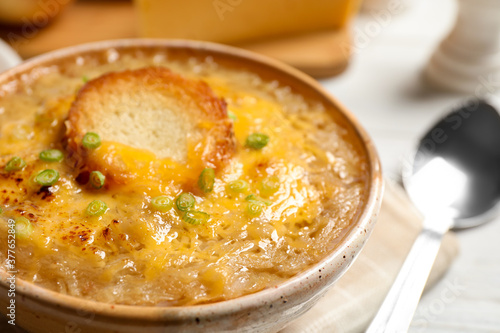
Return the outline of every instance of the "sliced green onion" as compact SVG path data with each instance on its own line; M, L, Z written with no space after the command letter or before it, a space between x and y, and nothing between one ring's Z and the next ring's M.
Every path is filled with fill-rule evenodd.
M16 237L20 239L24 239L28 238L31 234L33 230L33 226L32 225L28 219L24 217L19 217L14 220L15 222L15 233Z
M266 146L268 144L269 140L269 136L265 134L259 133L253 133L248 136L246 140L246 146L253 149L259 150Z
M226 187L229 191L238 193L242 193L247 191L248 189L248 184L246 181L242 180L236 180L228 183Z
M234 121L238 120L237 119L237 116L232 112L231 111L227 111L228 117Z
M259 216L262 212L264 204L268 206L272 204L272 202L268 200L263 199L253 194L249 194L245 199L248 203L246 207L246 212L249 216L254 217Z
M176 206L178 210L183 211L187 211L195 206L195 199L193 195L189 193L182 193L177 197L176 202Z
M201 173L198 180L198 185L201 190L206 193L211 192L213 189L215 177L215 173L214 169L210 168L205 168Z
M87 83L89 80L88 76L84 75L82 77L82 81L85 83Z
M154 209L162 212L166 212L172 208L173 204L172 200L168 197L164 195L160 196L157 196L151 200L151 205Z
M96 189L100 189L104 186L106 177L100 172L98 171L92 171L91 174L90 172L89 181L92 187Z
M263 208L264 204L263 202L255 201L249 201L246 207L246 212L249 216L254 217L261 215Z
M4 208L0 207L0 216L3 212L3 209Z
M246 201L251 202L261 203L266 205L269 206L273 203L272 202L268 200L261 198L253 194L249 194L245 199Z
M49 149L41 152L40 152L39 156L40 160L47 162L59 162L63 160L64 159L64 155L60 150L54 149Z
M259 199L255 194L251 194L249 195L244 199L247 201L260 201L257 199Z
M274 175L269 177L265 179L261 182L260 191L261 194L265 196L269 196L275 193L279 190L280 186L280 182L279 177L278 177Z
M191 210L189 211L188 211L184 214L183 219L184 221L193 225L198 225L207 222L210 217L210 215L204 212Z
M12 157L7 163L5 167L5 171L10 172L22 170L26 165L26 163L22 158L15 156L16 157Z
M102 215L106 212L108 208L105 202L104 202L100 200L94 200L87 206L86 211L85 211L88 216L98 216Z
M86 148L90 149L94 149L98 148L101 144L101 140L100 136L96 133L92 132L89 132L85 134L82 140L82 145Z
M59 179L60 176L58 171L51 169L46 169L37 174L34 179L35 183L36 183L42 186L51 186L55 184Z

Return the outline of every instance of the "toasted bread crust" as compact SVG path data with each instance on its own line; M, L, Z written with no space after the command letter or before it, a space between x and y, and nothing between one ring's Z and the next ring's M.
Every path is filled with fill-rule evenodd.
M115 142L136 148L148 150L160 159L169 159L195 170L205 167L219 168L231 156L235 149L235 141L232 123L228 118L225 100L217 97L209 86L202 81L188 79L161 67L149 67L140 69L108 73L88 82L80 89L69 111L66 127L67 148L79 172L89 170L100 170L117 183L124 183L134 178L117 156L105 158L82 146L83 136L88 132L97 132L103 141ZM179 128L179 131L162 131L161 122L169 123L170 128ZM142 128L135 126L133 119L141 119ZM143 119L149 116L154 120L145 123ZM124 121L123 114L131 115ZM153 138L151 133L157 133Z

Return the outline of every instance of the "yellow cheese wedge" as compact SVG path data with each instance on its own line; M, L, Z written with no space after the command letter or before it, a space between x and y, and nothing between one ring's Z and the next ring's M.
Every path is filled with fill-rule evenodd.
M215 0L135 0L139 15L141 37L168 38L180 38L204 40L229 43L290 34L343 27L357 10L361 0Z

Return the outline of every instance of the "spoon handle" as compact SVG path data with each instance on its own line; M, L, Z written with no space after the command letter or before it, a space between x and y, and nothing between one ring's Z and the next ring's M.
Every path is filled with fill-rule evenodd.
M378 312L366 332L369 333L392 333L407 332L433 264L438 252L444 232L434 230L424 227L415 241L397 277Z

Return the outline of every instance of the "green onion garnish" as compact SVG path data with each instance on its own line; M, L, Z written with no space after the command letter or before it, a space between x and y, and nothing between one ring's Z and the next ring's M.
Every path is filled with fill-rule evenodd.
M84 75L82 77L82 81L85 83L87 83L89 80L88 76Z
M41 152L40 152L39 156L40 160L47 162L59 162L63 160L64 156L64 155L60 150L54 149L49 149Z
M267 145L269 141L269 137L265 134L259 133L253 133L248 136L246 140L246 146L253 149L259 150L266 146Z
M261 215L263 208L264 204L263 202L255 201L249 201L246 207L246 212L249 216L254 217Z
M229 191L233 192L240 193L246 192L248 188L248 184L246 181L242 180L236 180L228 183L226 187Z
M86 148L90 149L94 149L98 148L101 144L101 140L99 135L97 133L91 132L89 132L85 134L82 140L82 145Z
M215 173L214 169L210 168L205 168L201 173L198 180L198 185L201 190L206 193L211 192L213 189L215 177Z
M194 207L195 203L195 199L193 195L189 193L181 193L177 198L175 203L178 210L183 211L187 211L193 207Z
M42 186L51 186L55 184L59 179L60 176L58 171L51 169L47 169L42 171L35 176L34 181L38 184Z
M16 156L14 157L12 157L7 163L5 167L5 171L9 172L21 170L26 166L26 162L21 158Z
M166 212L172 208L173 204L172 200L168 197L164 195L153 198L151 201L151 205L154 209L162 212Z
M88 216L98 216L103 215L108 209L107 204L100 200L94 200L87 206L86 211L85 211Z
M210 215L204 212L191 210L189 211L188 211L184 214L183 219L184 221L193 225L198 225L207 222L210 217Z
M237 119L237 116L232 112L231 111L227 111L228 117L234 121L238 120Z
M33 226L32 225L28 219L24 217L19 217L14 220L15 222L15 233L16 237L20 239L24 239L28 238L31 234L33 230Z
M279 190L280 186L280 182L278 177L276 176L270 176L262 181L261 184L260 189L260 193L265 196L269 196L275 193Z
M3 212L3 209L4 208L0 207L0 216Z
M272 204L272 202L268 200L263 199L253 194L249 194L245 199L248 203L246 207L246 212L249 216L254 217L259 216L262 212L264 204L268 206Z
M261 198L253 194L249 194L245 199L246 201L251 202L261 203L266 205L269 206L273 203L272 202L268 200Z
M106 177L100 172L98 171L92 171L91 174L90 172L89 181L92 187L96 189L100 189L104 186Z

